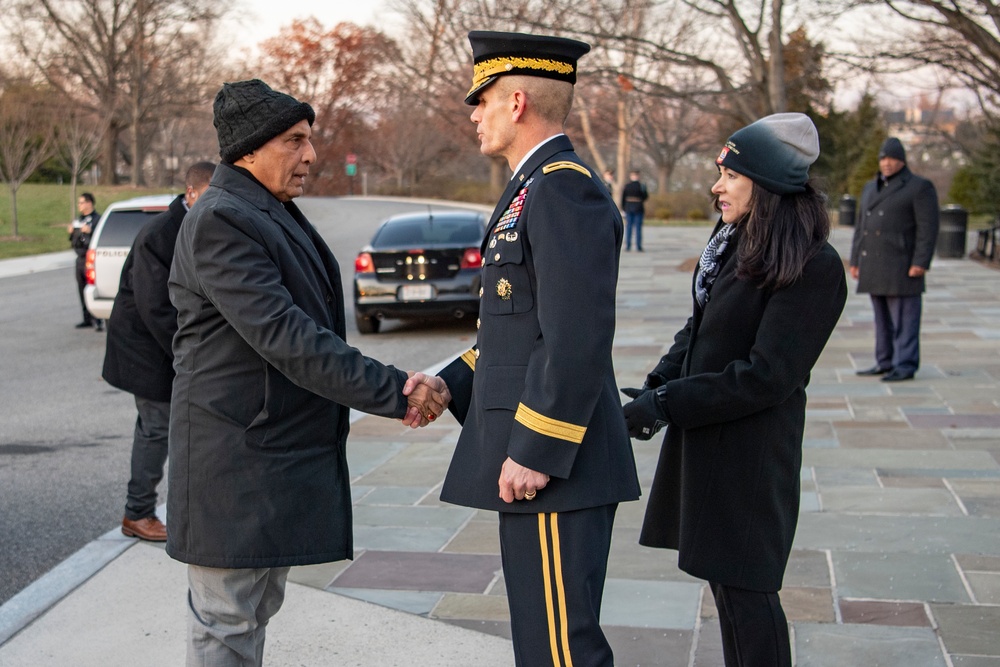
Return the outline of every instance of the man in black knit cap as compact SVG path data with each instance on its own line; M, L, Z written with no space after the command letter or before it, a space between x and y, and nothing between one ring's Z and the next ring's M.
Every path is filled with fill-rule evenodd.
M169 435L168 555L188 564L189 598L188 665L262 665L266 625L282 604L289 567L353 558L350 480L345 458L350 408L419 425L441 414L450 398L441 379L415 374L407 386L408 374L364 356L345 342L344 296L339 265L324 241L291 200L301 195L315 152L310 142L313 108L256 80L223 85L213 105L221 158L208 189L185 217L177 241L169 282L170 299L177 310L177 332L173 338L174 368Z

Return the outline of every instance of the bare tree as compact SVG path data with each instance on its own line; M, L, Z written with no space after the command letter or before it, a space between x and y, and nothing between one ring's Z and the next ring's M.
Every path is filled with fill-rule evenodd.
M46 103L47 95L28 82L22 81L7 82L0 94L0 178L7 183L11 205L12 234L15 239L19 236L16 195L19 188L51 154L52 144L51 115Z
M390 7L402 17L405 31L398 43L401 54L398 64L397 81L410 91L412 98L432 101L430 109L443 126L451 128L460 150L478 153L478 145L469 118L471 110L463 101L472 79L473 60L467 37L468 31L490 26L494 29L507 29L490 20L496 11L492 3L473 0L390 0ZM490 192L498 197L510 172L502 158L489 161ZM520 6L524 0L518 0L511 5Z
M411 194L426 179L447 173L447 165L453 162L453 157L461 148L463 142L447 128L442 126L441 118L435 116L427 109L422 107L409 91L399 90L382 115L368 146L367 154L371 162L394 180L396 194Z
M657 191L663 193L670 192L670 183L676 166L685 156L718 147L716 118L691 105L678 101L647 98L644 105L645 109L640 115L637 131L638 144L649 157L656 168Z
M67 108L59 109L57 113L59 120L54 126L53 136L55 158L69 171L71 188L69 207L70 219L76 216L77 189L78 179L84 168L93 161L99 151L103 130L108 124L92 113L71 104Z
M959 84L977 94L983 111L995 116L1000 110L1000 7L992 0L869 0L861 3L876 20L871 23L882 24L873 12L874 6L886 7L890 16L904 19L903 30L885 34L878 43L881 48L866 51L863 55L870 57L864 63L875 70L888 64L892 67L930 65L952 75ZM891 24L898 26L898 21Z
M100 158L102 183L116 182L118 156L122 155L130 165L132 184L145 182L142 169L151 140L150 129L155 127L154 114L175 112L178 106L193 103L192 95L202 93L195 84L212 62L206 55L210 34L208 30L228 8L229 0L205 3L194 0L10 0L17 27L9 33L20 54L26 57L59 93L107 121ZM128 150L120 152L123 135L128 137Z

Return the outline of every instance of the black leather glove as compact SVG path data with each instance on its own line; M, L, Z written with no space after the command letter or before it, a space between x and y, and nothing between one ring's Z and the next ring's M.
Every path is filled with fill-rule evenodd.
M669 416L660 395L661 390L625 388L621 392L635 399L623 407L626 422L630 436L640 440L649 440L669 422Z

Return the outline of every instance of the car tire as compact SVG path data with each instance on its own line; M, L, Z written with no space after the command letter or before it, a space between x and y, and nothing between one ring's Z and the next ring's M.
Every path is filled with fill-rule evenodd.
M380 320L373 316L356 315L356 322L358 331L362 334L374 334L378 333L380 326Z

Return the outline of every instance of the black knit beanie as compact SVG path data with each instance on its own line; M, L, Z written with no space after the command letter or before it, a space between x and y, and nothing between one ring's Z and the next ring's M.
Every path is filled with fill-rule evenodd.
M884 142L879 152L879 158L888 157L897 159L905 163L906 161L906 157L905 150L900 140L895 137L889 137Z
M780 113L767 116L739 130L732 135L716 160L717 164L728 168L749 178L771 192L782 195L804 192L810 165L819 157L819 140L817 130L812 122L806 115L799 113Z
M214 104L214 124L217 130L221 159L227 163L232 163L255 150L302 120L307 120L311 126L315 119L315 113L309 104L301 102L286 94L275 91L262 81L256 79L231 83L224 83L217 95Z

